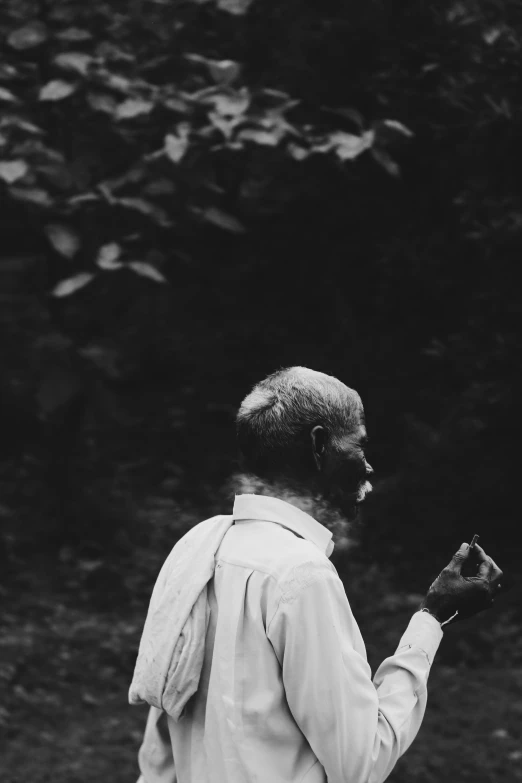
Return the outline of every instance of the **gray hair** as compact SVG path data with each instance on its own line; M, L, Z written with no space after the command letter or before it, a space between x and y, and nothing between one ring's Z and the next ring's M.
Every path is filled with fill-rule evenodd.
M323 425L332 443L341 435L354 429L363 411L362 403L358 393L344 384L335 377L300 366L294 366L277 371L256 385L243 401L236 416L236 425L239 448L247 469L259 475L276 472L294 461L305 448L308 452L310 431L315 425Z

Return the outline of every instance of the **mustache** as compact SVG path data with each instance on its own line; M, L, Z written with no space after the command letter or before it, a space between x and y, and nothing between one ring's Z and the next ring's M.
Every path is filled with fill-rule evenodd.
M328 495L333 498L339 499L342 497L347 504L359 505L364 501L367 495L373 491L373 486L367 476L372 474L368 474L363 478L361 479L351 491L339 480L331 483L328 491Z
M367 479L362 481L357 491L357 504L363 503L365 499L368 494L373 491L373 486L370 481Z

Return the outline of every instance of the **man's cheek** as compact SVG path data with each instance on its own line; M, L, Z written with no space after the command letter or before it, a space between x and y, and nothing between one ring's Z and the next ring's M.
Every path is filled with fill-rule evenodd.
M366 469L364 459L358 456L355 455L347 457L339 474L339 484L348 491L355 492L358 488L360 484L366 480Z

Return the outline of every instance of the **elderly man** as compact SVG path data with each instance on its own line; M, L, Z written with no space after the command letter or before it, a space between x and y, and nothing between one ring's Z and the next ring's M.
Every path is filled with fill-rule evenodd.
M415 738L425 713L428 674L446 625L488 607L499 585L502 572L478 545L475 554L479 561L476 577L466 578L459 573L470 549L464 543L431 587L405 631L394 654L383 662L372 679L363 641L338 574L329 559L333 551L332 531L342 530L368 492L372 470L365 457L366 430L362 403L357 393L333 377L300 366L278 371L257 385L242 403L237 418L237 433L244 471L231 515L214 517L194 527L176 545L160 573L152 596L130 692L130 702L151 704L139 761L143 783L382 783Z

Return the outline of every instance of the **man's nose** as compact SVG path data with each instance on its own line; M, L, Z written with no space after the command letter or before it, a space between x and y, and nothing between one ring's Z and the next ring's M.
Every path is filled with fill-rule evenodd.
M368 477L374 473L374 470L370 464L365 460L365 463L366 473Z

